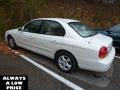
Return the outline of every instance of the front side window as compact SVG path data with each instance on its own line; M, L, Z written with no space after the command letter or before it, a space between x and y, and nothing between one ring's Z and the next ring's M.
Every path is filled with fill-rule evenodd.
M35 33L39 33L40 32L39 28L41 23L41 21L37 20L35 20L30 22L25 26L23 31L28 32Z
M42 26L41 24L41 29L40 34L50 35L57 36L64 36L65 35L65 31L62 26L58 23L54 21L43 21Z
M80 22L71 22L67 24L71 25L69 26L71 27L80 35L83 37L87 37L92 36L96 34L95 30L94 30L86 25Z

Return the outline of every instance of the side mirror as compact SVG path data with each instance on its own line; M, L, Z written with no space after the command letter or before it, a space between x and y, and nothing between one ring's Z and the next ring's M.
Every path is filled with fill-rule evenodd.
M21 26L18 30L18 31L22 31L22 27Z

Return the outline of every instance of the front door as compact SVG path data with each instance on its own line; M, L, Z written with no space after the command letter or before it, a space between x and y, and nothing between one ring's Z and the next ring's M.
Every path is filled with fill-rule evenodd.
M19 43L20 46L27 49L35 51L33 50L37 49L35 48L36 44L37 43L35 43L37 38L36 34L40 33L39 32L39 29L38 28L40 27L41 21L37 20L33 20L35 21L32 21L27 24L23 27L23 30L18 32L18 34L17 34L19 38L17 39Z

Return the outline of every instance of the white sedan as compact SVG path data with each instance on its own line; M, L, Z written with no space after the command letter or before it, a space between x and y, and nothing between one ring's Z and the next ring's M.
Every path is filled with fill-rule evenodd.
M27 23L22 27L16 29L8 30L5 34L5 38L10 48L15 49L18 47L16 46L21 47L27 49L36 53L38 53L53 59L57 62L56 63L60 70L61 70L64 72L69 73L76 70L77 68L78 67L82 69L90 70L92 71L103 72L107 71L110 67L113 61L115 54L115 49L116 48L112 47L112 41L113 41L110 37L100 34L98 34L93 30L84 24L77 20L70 19L56 18L40 18L32 20L31 21Z

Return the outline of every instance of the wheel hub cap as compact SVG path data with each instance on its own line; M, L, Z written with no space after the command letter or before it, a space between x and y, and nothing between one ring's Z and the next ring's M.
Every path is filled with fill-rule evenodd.
M9 43L10 47L14 47L14 42L11 38L9 41Z
M71 61L69 57L65 55L63 55L59 57L58 63L61 69L66 70L70 70L72 66Z

